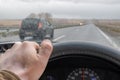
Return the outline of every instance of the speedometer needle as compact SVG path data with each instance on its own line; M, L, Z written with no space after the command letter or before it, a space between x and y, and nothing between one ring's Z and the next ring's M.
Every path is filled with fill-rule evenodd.
M84 80L84 68L82 68L82 80Z

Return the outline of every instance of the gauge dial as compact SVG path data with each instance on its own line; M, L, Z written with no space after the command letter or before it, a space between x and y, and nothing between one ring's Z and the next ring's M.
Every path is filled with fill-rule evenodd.
M93 71L93 70L86 68L80 68L75 70L74 70L68 75L67 80L100 80L99 76L97 75L98 74Z

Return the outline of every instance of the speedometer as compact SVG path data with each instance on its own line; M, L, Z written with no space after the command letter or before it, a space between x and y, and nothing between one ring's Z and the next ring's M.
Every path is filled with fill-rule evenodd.
M93 70L86 68L79 68L74 70L68 75L67 80L100 80L99 76L97 75L98 74L93 71Z

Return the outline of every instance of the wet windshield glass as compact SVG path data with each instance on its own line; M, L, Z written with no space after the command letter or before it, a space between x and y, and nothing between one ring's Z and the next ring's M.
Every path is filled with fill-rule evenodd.
M109 46L118 47L120 46L120 9L120 1L118 0L0 0L0 43L7 42L12 42L28 40L37 41L41 41L44 39L49 39L54 42L63 42L74 41L89 42L96 43Z

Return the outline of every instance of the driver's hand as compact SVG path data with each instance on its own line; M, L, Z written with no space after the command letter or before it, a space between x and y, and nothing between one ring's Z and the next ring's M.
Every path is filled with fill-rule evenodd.
M38 80L39 78L42 74L46 66L51 53L52 53L53 47L50 41L48 40L44 40L40 45L34 42L26 41L22 42L18 42L14 44L12 48L6 51L5 54L1 55L0 62L0 69L3 70L7 70L12 72L19 76L21 80Z

